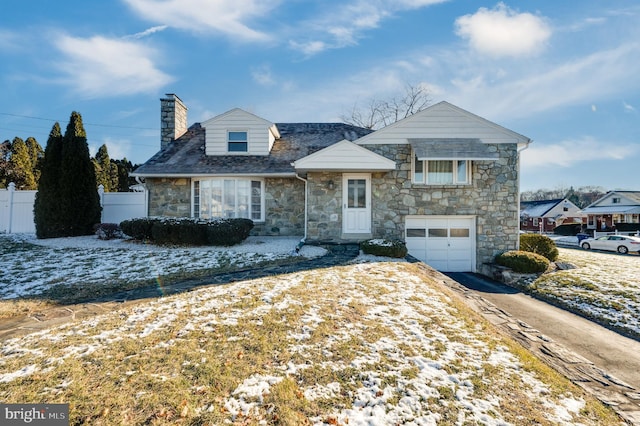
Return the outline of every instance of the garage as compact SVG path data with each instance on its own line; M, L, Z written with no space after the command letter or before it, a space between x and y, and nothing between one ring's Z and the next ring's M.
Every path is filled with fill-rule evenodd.
M437 270L445 272L464 272L475 271L475 253L476 229L474 216L407 216L405 223L405 239L409 254L422 261Z

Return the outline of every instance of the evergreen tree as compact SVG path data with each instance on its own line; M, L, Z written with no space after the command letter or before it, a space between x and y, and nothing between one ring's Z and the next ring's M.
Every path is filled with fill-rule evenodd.
M41 168L44 155L44 151L41 145L37 141L34 137L28 137L25 142L28 150L31 162L33 174L37 185L41 174Z
M9 183L7 179L8 175L8 162L11 146L10 140L6 140L0 144L0 188L6 188Z
M36 228L36 234L38 238L51 238L63 236L65 226L60 214L59 201L61 196L60 191L59 180L62 155L62 135L59 123L56 122L50 132L41 166L41 174L35 199L34 210L34 217Z
M74 111L71 116L63 138L62 149L62 157L59 181L61 195L60 199L61 215L65 225L65 232L68 236L89 235L93 233L93 227L101 221L101 208L97 188L95 170L91 160L85 132L80 114Z
M121 160L110 160L117 166L118 180L118 192L130 192L130 187L136 183L134 179L128 175L139 165L133 165L126 157Z
M8 163L8 173L7 180L16 184L16 189L23 190L33 190L37 188L36 180L33 171L33 166L27 145L25 143L21 138L15 137L11 144L11 148L10 157Z
M97 185L103 185L105 192L111 192L118 191L118 166L112 162L109 157L107 147L104 143L98 150L96 156L92 160L96 174Z

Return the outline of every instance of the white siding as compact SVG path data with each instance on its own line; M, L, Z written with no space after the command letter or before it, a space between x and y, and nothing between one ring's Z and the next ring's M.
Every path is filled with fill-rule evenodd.
M351 171L393 170L396 166L394 162L362 147L358 146L351 142L345 140L317 152L295 162L296 169L301 170L334 170Z
M355 142L359 144L406 144L408 139L433 138L452 138L479 139L485 143L528 143L528 138L445 102L442 102L368 135Z
M271 123L254 115L239 109L234 109L224 114L201 123L206 130L206 139L205 143L207 155L228 155L227 136L228 131L247 131L248 148L246 155L268 155L275 139L274 135L270 131ZM241 155L245 153L233 152L232 155Z

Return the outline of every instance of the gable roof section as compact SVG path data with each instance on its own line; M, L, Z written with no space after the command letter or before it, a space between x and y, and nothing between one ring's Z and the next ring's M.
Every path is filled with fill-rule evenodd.
M636 214L640 213L640 191L611 191L606 194L585 208L582 212L591 215L604 214ZM613 203L612 199L620 197L620 203Z
M292 164L295 161L345 139L354 140L371 132L371 130L340 123L276 123L282 137L275 141L273 148L268 156L237 155L206 156L205 151L205 128L197 123L190 127L184 135L169 144L133 172L131 176L150 177L234 176L295 176L296 172Z
M520 202L520 217L542 217L560 203L564 199L556 199L552 200L530 201L524 201Z
M204 121L199 124L204 128L211 126L220 121L224 121L234 116L239 116L264 125L269 129L276 139L281 137L277 126L277 125L267 120L252 113L246 111L239 108L235 108L226 112Z
M355 142L360 145L369 144L406 144L411 139L427 139L444 141L458 139L477 139L484 143L515 143L521 146L525 146L532 142L529 138L460 108L445 101L442 101L423 110L363 137Z
M339 142L296 161L293 164L296 170L305 172L314 170L339 171L388 171L396 169L396 162L346 140Z

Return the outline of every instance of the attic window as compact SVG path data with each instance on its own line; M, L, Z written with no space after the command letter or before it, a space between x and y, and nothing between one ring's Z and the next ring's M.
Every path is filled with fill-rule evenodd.
M228 131L228 152L248 152L248 139L246 131Z
M619 197L616 197L612 199L612 203L615 204L620 204L621 200Z

